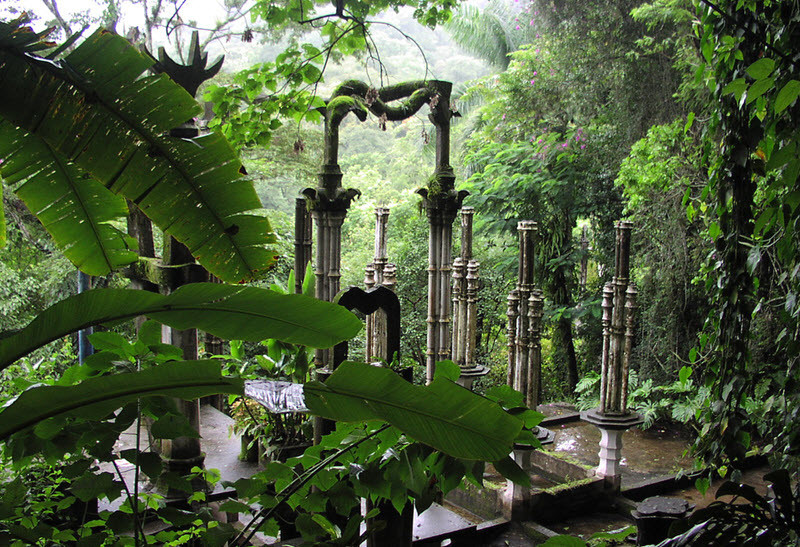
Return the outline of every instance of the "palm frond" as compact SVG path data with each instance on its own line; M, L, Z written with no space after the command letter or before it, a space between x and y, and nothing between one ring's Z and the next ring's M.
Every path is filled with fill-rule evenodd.
M504 70L508 67L509 61L508 54L510 52L507 33L502 22L495 13L487 10L482 10L472 5L461 5L454 13L450 20L444 25L445 29L459 46L483 60Z

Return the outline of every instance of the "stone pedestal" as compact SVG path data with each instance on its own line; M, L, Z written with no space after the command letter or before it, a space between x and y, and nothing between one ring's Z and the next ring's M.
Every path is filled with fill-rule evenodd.
M516 484L508 479L504 500L504 516L509 519L524 520L530 520L532 504L532 488ZM528 474L536 467L538 472L538 466L534 466L535 449L525 445L515 445L512 455L515 462ZM533 428L533 433L542 446L554 443L555 434L551 431L542 427Z
M581 413L581 418L599 428L601 432L601 436L599 456L600 462L596 472L596 476L603 478L610 489L619 490L621 479L621 470L620 466L622 449L622 437L625 431L642 423L643 419L641 415L633 412L622 414L602 414L597 408L589 411Z
M519 521L530 519L531 497L532 492L530 486L525 486L519 485L508 479L504 499L504 516L509 519ZM528 471L531 467L531 461L533 449L527 448L514 448L512 455L514 461L524 470Z
M474 381L474 380L480 377L487 375L489 372L489 368L481 365L476 365L469 368L462 368L460 376L457 381L458 384L470 390Z

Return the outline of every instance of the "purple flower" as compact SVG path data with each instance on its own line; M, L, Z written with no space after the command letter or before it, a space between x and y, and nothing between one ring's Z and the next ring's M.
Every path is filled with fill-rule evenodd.
M516 25L515 29L518 30L519 30L522 28L518 25Z
M533 76L536 76L538 73L539 72L535 71L533 72Z
M534 85L535 83L535 79L533 79L530 81L530 85Z

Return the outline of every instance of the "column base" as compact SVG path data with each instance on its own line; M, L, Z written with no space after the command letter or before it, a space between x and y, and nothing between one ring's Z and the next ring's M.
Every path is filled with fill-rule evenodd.
M200 455L188 458L167 458L162 456L162 460L165 470L170 473L183 477L192 473L192 469L196 467L204 468L205 453L201 453ZM171 500L186 499L192 494L168 484L160 484L159 490L166 491L165 495L166 499ZM209 492L209 486L202 477L194 477L190 482L192 490Z
M596 476L603 478L608 488L619 491L621 479L622 437L626 430L642 423L643 419L641 415L631 412L620 414L602 414L598 408L581 413L581 419L594 425L601 431L600 449L599 453L600 463L595 472Z
M477 365L469 367L461 367L461 371L460 376L457 381L458 384L468 389L472 389L472 384L474 380L488 374L489 372L489 368L481 365Z
M527 487L516 484L512 480L507 480L507 485L503 501L503 512L505 517L514 520L529 520L530 516L532 494L530 485ZM515 447L512 453L513 459L521 468L527 472L531 469L531 462L533 449L529 447L523 447L519 448Z

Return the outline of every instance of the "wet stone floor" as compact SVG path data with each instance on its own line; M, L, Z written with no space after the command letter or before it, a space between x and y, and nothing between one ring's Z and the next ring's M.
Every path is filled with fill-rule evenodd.
M663 476L674 475L682 469L690 471L693 467L693 461L686 453L689 443L687 437L679 431L654 427L647 430L634 428L626 432L622 437L623 449L623 457L621 461L622 475L622 489L628 488L644 481ZM550 427L555 434L554 444L546 448L562 454L584 465L597 466L599 462L599 453L600 431L594 426L582 421L576 421Z

